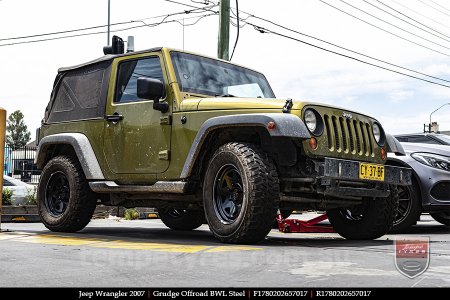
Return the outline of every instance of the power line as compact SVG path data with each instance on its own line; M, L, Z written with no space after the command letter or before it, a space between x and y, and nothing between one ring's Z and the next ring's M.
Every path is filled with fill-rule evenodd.
M450 50L450 48L441 44L437 43L433 41L423 37L410 31L400 27L396 25L382 19L355 6L343 0L339 0L342 2L347 5L372 17L376 19L392 26L400 30L408 33L419 38L424 40L441 47L446 49Z
M435 23L447 28L450 28L450 26L447 25L441 22L439 22L423 14L404 5L400 3L395 0L391 0L391 1L404 8L418 15Z
M383 12L392 16L408 24L425 32L430 34L447 42L450 42L450 40L447 39L442 37L442 36L437 35L434 33L420 27L391 13L382 8L379 7L371 3L366 0L362 0L366 3L379 10L383 11ZM449 37L443 34L438 32L438 33L447 37ZM375 0L378 2L381 2L377 0Z
M395 73L415 79L429 83L437 85L448 88L450 88L450 85L447 85L439 83L408 74L388 68L371 63L354 57L321 47L294 37L289 36L278 32L273 31L255 24L246 21L246 23L252 26L257 31L261 33L269 33L299 42L318 49L337 55L343 57L365 64L378 68Z
M447 16L450 16L450 14L447 13L427 3L421 0L417 0L426 6L431 8Z
M48 41L63 39L77 37L93 35L102 34L108 31L97 31L99 32L94 32L78 34L49 38L41 39L29 41L16 42L7 44L1 44L0 47L7 46L22 44L34 43ZM170 20L152 23L150 25L142 20L130 21L127 23L133 23L140 22L144 25L139 25L113 30L110 32L120 32L138 28L147 27L154 27L163 24L171 23L175 22L180 23L178 22L184 18L180 18L178 19ZM190 19L197 18L202 19L205 17L215 15L215 12L208 15L198 16L183 19ZM186 25L184 26L188 26L194 25L198 22L194 22L196 23Z
M403 40L407 41L418 46L440 54L445 56L450 57L450 55L440 51L421 44L420 44L409 39L401 36L397 34L385 29L371 23L362 19L343 10L326 2L323 0L318 0L321 2L339 11L356 19L360 21L376 28Z
M238 0L236 0L236 10L237 28L237 33L235 42L232 53L229 60L231 61L233 57L235 51L239 38L240 28L239 24L240 20L239 17L239 13Z
M442 8L445 10L450 12L450 10L443 6L432 0L429 0L429 1Z
M359 52L336 44L316 37L287 27L264 18L255 15L249 14L249 16L263 21L288 31L310 38L315 40L332 46L367 58L401 69L431 78L442 81L450 83L450 80L448 80L430 75L425 73L408 68L400 66L401 65L396 64ZM245 21L245 19L241 19L241 21Z
M2 41L22 39L38 37L54 35L84 31L101 28L109 26L107 25L98 25L96 26L87 27L75 29L62 31L46 33L36 34L32 35L15 37L5 38L0 39L0 41ZM204 9L205 8L194 8L196 9L186 10L179 12L168 14L151 17L138 20L137 21L153 19L164 17L164 19L167 19L168 17L185 14L195 13L202 13ZM126 22L121 22L110 24L112 26L128 24L132 23L134 21L128 21ZM197 12L198 10L202 10L198 12ZM211 6L211 8L213 7L215 6Z
M442 35L450 38L450 36L447 35L423 23L418 21L415 19L409 16L394 8L390 6L379 0L374 0L381 4L385 6L399 14L421 25L433 31Z

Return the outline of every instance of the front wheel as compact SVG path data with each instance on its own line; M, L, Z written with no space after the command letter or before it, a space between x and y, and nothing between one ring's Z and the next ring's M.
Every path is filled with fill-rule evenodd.
M215 152L210 161L205 176L203 186L203 197L206 216L210 229L216 238L223 242L232 243L254 243L264 239L271 229L276 216L279 199L279 183L276 168L268 156L257 145L242 143L229 143L222 146Z
M392 227L398 204L398 195L394 187L394 190L389 197L385 198L370 199L368 198L363 199L363 203L349 208L340 208L327 211L328 218L335 231L345 238L352 240L369 240L379 238L388 232Z
M430 213L431 217L438 222L444 225L449 226L450 226L450 212L440 212L436 213Z
M43 223L47 228L53 231L64 232L75 232L84 228L90 221L96 206L96 196L91 190L85 177L81 166L77 160L66 156L59 156L50 160L46 165L43 170L39 181L37 202L38 212Z

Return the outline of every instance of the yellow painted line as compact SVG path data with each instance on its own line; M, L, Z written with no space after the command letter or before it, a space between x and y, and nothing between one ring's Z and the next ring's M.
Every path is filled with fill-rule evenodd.
M236 251L243 251L262 250L262 248L249 247L245 246L217 246L176 244L149 242L126 240L110 240L102 238L96 238L85 236L75 237L77 236L68 236L53 234L41 234L19 233L7 233L0 235L0 240L13 240L21 242L43 244L73 246L84 246L97 248L116 249L140 250L166 252L181 253L217 252Z
M218 246L205 251L204 252L212 253L215 252L220 252L237 251L247 251L262 250L262 248L249 247L243 246Z
M118 241L112 241L99 244L92 245L92 247L102 248L117 249L140 250L162 251L165 252L190 253L194 253L202 251L211 247L207 246L201 245L193 245L171 244L164 243L142 242L133 242L117 240Z
M38 235L27 237L20 239L21 242L37 243L42 244L65 245L87 245L104 242L104 241L100 239L88 238L80 238L65 236L45 234L43 235Z

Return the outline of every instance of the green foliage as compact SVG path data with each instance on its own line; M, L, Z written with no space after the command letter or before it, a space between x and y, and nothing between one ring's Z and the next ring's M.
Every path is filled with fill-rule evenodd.
M7 188L3 188L2 193L2 205L12 205L12 197L14 192L13 191L13 190Z
M35 205L37 204L36 199L36 194L37 190L35 186L33 189L33 190L28 191L28 193L25 197L26 201L25 204L28 205Z
M30 140L31 135L24 121L24 115L19 109L10 114L7 121L6 132L6 144L13 149L16 149L25 146Z
M130 209L126 209L124 213L124 218L127 220L135 220L139 218L139 213L136 209L132 208L128 208Z

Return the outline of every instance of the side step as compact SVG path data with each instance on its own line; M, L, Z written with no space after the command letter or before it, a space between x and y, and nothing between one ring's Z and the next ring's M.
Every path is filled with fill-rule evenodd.
M181 194L185 193L187 189L188 183L180 181L159 181L152 185L147 186L145 185L119 185L112 181L98 181L94 182L89 182L90 187L94 192L99 193L160 193Z

